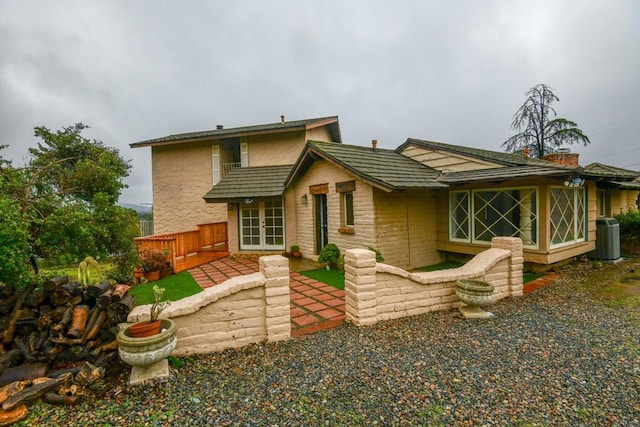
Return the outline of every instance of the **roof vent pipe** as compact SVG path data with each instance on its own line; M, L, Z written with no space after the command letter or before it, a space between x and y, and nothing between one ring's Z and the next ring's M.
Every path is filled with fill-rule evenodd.
M218 130L222 130L224 128L222 124L218 124L217 126L216 124L216 129Z
M285 121L285 115L281 115L280 118L281 116L281 123L284 123Z
M375 151L376 151L377 147L377 140L373 139L371 142L372 146L372 150Z

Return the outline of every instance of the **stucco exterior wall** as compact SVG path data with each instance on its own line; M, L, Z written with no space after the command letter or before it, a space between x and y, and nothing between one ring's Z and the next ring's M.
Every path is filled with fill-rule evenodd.
M172 354L179 356L216 352L229 348L236 348L263 341L275 342L290 338L291 327L290 320L290 297L288 260L281 256L275 255L259 258L260 272L230 279L223 284L208 288L202 292L175 302L161 313L160 318L171 318L177 325L178 344ZM130 323L149 319L150 305L136 306L127 319Z
M325 161L316 161L297 184L288 191L286 197L292 197L295 201L295 217L297 242L287 238L288 246L298 244L304 257L311 258L317 254L315 250L315 231L314 198L309 192L309 186L321 184L328 184L327 202L328 224L328 241L337 245L343 254L349 248L374 246L375 240L375 234L372 187L362 181L356 180L356 189L353 193L354 217L355 222L353 234L341 233L339 229L341 225L340 206L340 193L336 192L335 183L340 182L354 180L353 176ZM302 199L303 194L307 194L306 205Z
M184 144L188 146L161 146L152 148L153 204L154 212L154 233L159 234L196 229L196 224L227 221L226 204L207 204L202 197L212 188L212 165L211 146L208 142L199 144Z
M247 138L248 146L249 167L277 165L291 165L295 163L306 142L305 131L296 132L261 135L252 136Z
M610 197L611 207L611 215L613 216L621 213L625 213L629 210L637 210L636 202L638 195L638 190L610 190L611 199Z
M328 127L324 126L307 130L306 140L321 141L331 142L332 140Z
M376 228L376 243L374 247L380 251L385 259L385 263L406 269L410 269L439 263L442 259L441 255L436 249L436 206L437 201L435 193L431 191L394 192L390 193L375 189L373 193L374 197Z

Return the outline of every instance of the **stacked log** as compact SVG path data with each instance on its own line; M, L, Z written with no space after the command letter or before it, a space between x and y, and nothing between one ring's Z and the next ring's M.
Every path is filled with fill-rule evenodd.
M34 284L21 291L16 291L7 286L0 286L0 425L7 425L25 417L27 413L26 405L36 399L41 398L48 402L62 404L75 404L84 393L76 394L69 391L82 389L102 376L117 358L117 324L124 322L135 304L134 298L128 294L129 286L119 284L113 285L106 281L84 287L76 282L71 282L66 275L49 279L41 288Z

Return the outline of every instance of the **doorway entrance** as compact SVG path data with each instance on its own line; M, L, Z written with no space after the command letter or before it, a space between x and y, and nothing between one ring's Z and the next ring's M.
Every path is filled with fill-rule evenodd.
M326 194L316 194L314 196L315 226L316 254L319 254L322 249L328 244L328 231L327 208L327 199Z
M284 221L284 212L282 198L278 199L267 199L258 201L252 200L248 203L242 203L240 210L240 250L285 250Z

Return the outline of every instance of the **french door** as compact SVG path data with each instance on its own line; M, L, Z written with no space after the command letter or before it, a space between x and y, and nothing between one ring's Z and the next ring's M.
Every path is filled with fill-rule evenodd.
M240 211L240 250L281 250L285 249L284 236L284 212L282 199L268 199L257 201L255 200L250 203L242 203Z

